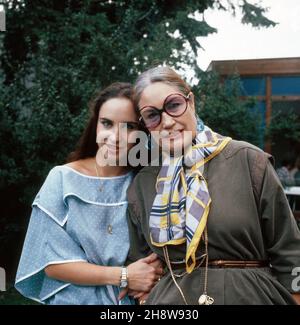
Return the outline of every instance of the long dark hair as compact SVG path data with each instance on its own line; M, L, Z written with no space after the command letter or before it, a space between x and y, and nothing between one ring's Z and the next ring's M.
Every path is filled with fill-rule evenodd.
M101 91L97 93L95 97L91 100L89 104L90 110L90 117L88 121L85 129L79 141L76 146L75 151L71 152L67 158L67 162L70 162L95 156L97 152L98 148L98 144L96 142L96 134L99 112L103 104L108 100L114 98L126 98L132 101L133 89L130 83L115 82Z

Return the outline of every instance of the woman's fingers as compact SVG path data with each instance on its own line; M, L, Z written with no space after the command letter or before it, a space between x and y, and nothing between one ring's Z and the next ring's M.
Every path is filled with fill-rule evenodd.
M161 268L157 268L155 271L156 275L159 275L160 277L164 275L164 270Z
M139 299L139 303L140 305L144 305L145 304L147 299L148 299L149 293L144 293Z
M155 283L154 281L155 284L159 281L161 280L162 276L163 275L157 274L155 276Z
M162 265L162 264L161 260L157 257L158 258L153 261L154 262L148 263L152 266L155 267L155 268L163 266Z
M133 296L134 297L140 293L140 291L134 290L129 290L128 293L129 296Z
M134 297L136 299L138 299L144 296L145 293L143 292L139 292L141 293L137 293Z
M164 267L163 269L164 264L162 262L158 257L156 260L148 264L155 268L155 270L156 274L163 275L164 273Z
M150 254L150 255L146 257L141 259L141 261L142 261L148 264L152 263L156 260L157 260L158 257L157 254L154 253Z
M128 266L128 279L129 289L137 291L149 292L163 274L162 266L156 269L150 263L157 259L157 255L153 253L147 257L139 260L133 263Z

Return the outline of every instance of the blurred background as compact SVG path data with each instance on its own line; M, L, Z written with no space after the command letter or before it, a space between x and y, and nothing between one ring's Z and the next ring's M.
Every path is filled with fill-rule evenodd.
M219 133L252 143L273 154L276 160L276 167L281 167L283 158L288 154L295 160L300 154L300 44L298 40L300 8L297 0L267 0L258 2L239 0L127 0L123 1L73 0L8 0L0 2L0 195L1 202L0 221L0 267L6 270L6 291L0 292L0 304L27 304L31 302L20 297L12 288L26 230L30 215L31 203L49 171L53 166L64 163L69 152L73 150L88 117L88 102L95 92L115 81L126 81L133 82L140 72L155 65L168 64L181 73L192 86L196 99L198 113L205 123Z

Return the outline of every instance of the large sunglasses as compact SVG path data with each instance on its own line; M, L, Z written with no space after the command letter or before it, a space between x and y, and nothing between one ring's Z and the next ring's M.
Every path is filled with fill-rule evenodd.
M190 93L187 97L182 94L178 93L173 93L175 94L171 94L165 98L162 109L157 108L152 106L145 106L140 109L141 116L139 120L147 129L152 129L158 126L161 122L163 111L170 116L174 117L178 117L184 114L187 109Z

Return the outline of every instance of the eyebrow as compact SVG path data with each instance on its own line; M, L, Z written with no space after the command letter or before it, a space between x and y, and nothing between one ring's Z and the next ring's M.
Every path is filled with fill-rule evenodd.
M155 106L151 105L146 105L144 106L140 108L139 107L139 111L140 113L143 109L148 108L153 108L157 110L163 110L163 107L159 108Z
M103 117L99 117L99 120L105 120L110 122L114 122L113 121L107 118Z
M172 93L170 94L166 97L165 98L163 102L163 106L164 105L166 101L170 96L175 95L180 95L186 98L187 99L189 99L190 93L186 96L187 95L177 92L179 93ZM153 108L158 110L162 110L163 108L164 107L160 107L160 108L156 106L152 105L144 105L143 107L139 108L138 107L139 111L139 112L145 108Z

